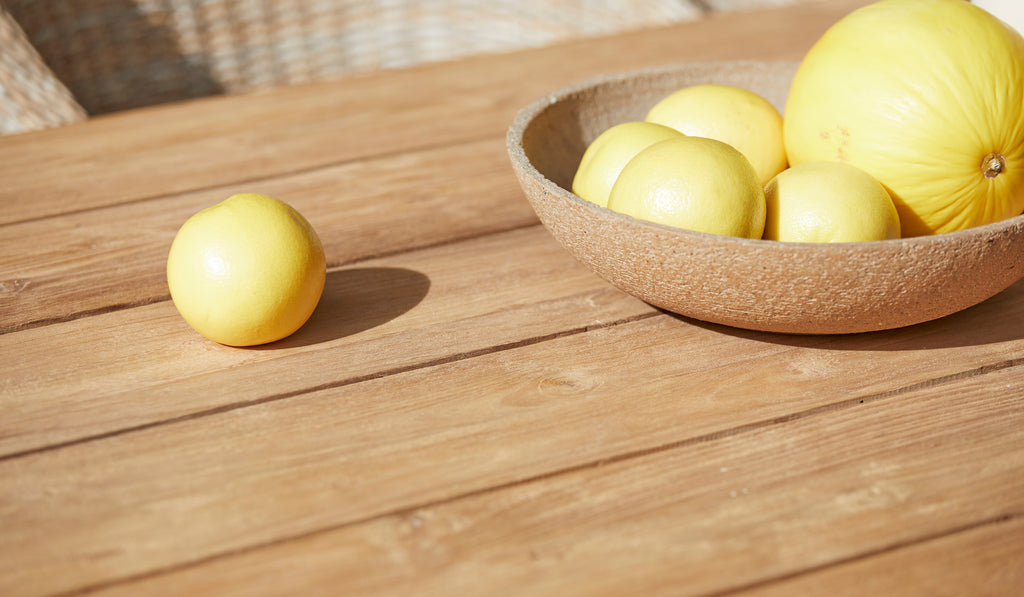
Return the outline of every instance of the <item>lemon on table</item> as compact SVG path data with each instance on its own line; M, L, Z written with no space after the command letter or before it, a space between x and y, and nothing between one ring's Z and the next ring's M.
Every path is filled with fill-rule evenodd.
M846 162L864 170L885 185L898 209L904 237L960 230L1013 217L1024 211L1024 38L985 11L963 0L883 0L852 12L830 28L814 45L799 66L787 100L784 138L790 164L824 160Z
M786 169L771 180L765 188L767 211L764 239L797 242L852 242L894 239L900 237L900 223L896 209L888 193L879 182L863 171L851 165L837 162L809 162Z
M787 166L783 137L783 120L778 110L763 97L749 90L733 86L713 84L701 84L680 89L661 100L648 112L645 120L674 128L686 135L712 138L727 143L741 152L754 166L762 185Z
M637 154L623 169L610 194L608 208L638 218L689 230L755 239L762 237L766 209L764 193L754 168L740 152L725 143L709 138L683 136L654 144Z
M581 160L572 184L572 192L581 197L602 207L606 207L610 190L625 164L643 149L657 142L682 135L678 130L656 124L645 122L626 122L611 127L600 134L587 148Z
M246 193L235 195L190 217L179 230L170 248L167 264L167 279L172 299L177 309L190 326L207 338L230 346L250 346L279 340L293 333L307 321L319 301L326 279L325 255L320 239L310 224L289 205L266 195Z

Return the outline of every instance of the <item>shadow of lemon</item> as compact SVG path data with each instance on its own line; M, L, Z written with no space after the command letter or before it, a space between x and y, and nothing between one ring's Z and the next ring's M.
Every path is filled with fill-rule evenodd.
M354 335L387 323L414 308L426 295L430 286L430 278L419 272L403 268L383 267L367 267L337 270L328 273L321 299L309 320L294 334L279 341L251 348L260 349L276 349L306 346L327 342Z

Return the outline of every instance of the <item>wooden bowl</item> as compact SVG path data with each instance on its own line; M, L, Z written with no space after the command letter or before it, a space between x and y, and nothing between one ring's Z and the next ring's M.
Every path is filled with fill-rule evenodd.
M896 328L943 317L983 301L1024 277L1024 216L968 230L925 237L861 243L809 244L743 239L682 230L631 218L587 202L568 190L585 147L600 133L616 123L643 119L649 107L672 91L690 85L710 82L744 87L762 95L781 110L798 63L732 62L651 69L604 77L573 85L536 100L519 112L507 134L510 160L525 194L544 226L574 257L616 287L655 306L699 320L754 330L801 334L856 333Z

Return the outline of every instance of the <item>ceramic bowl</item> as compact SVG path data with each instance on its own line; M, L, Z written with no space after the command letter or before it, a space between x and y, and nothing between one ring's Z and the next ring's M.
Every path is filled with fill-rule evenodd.
M943 317L981 302L1024 278L1024 215L990 225L933 236L860 243L811 244L742 239L677 229L632 218L587 202L568 190L584 149L598 134L616 123L643 119L650 106L671 92L691 84L714 83L741 86L761 94L782 111L797 62L732 62L649 69L595 79L564 88L538 99L520 111L508 131L507 144L512 165L525 194L544 226L576 259L616 287L659 308L699 320L753 330L801 334L858 333L903 327Z

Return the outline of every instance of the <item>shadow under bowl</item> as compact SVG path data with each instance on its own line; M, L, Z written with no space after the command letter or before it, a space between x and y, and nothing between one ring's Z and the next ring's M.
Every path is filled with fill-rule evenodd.
M737 86L759 93L782 111L798 62L727 62L657 68L603 77L564 88L538 99L520 111L508 131L507 146L513 168L525 194L544 226L574 257L612 285L659 308L703 321L752 330L799 334L857 333L897 328L940 318L984 301L1024 277L1024 215L993 224L945 234L875 242L818 244L742 239L678 229L629 217L587 202L568 190L587 144L612 125L642 119L653 104L679 88L707 82Z

